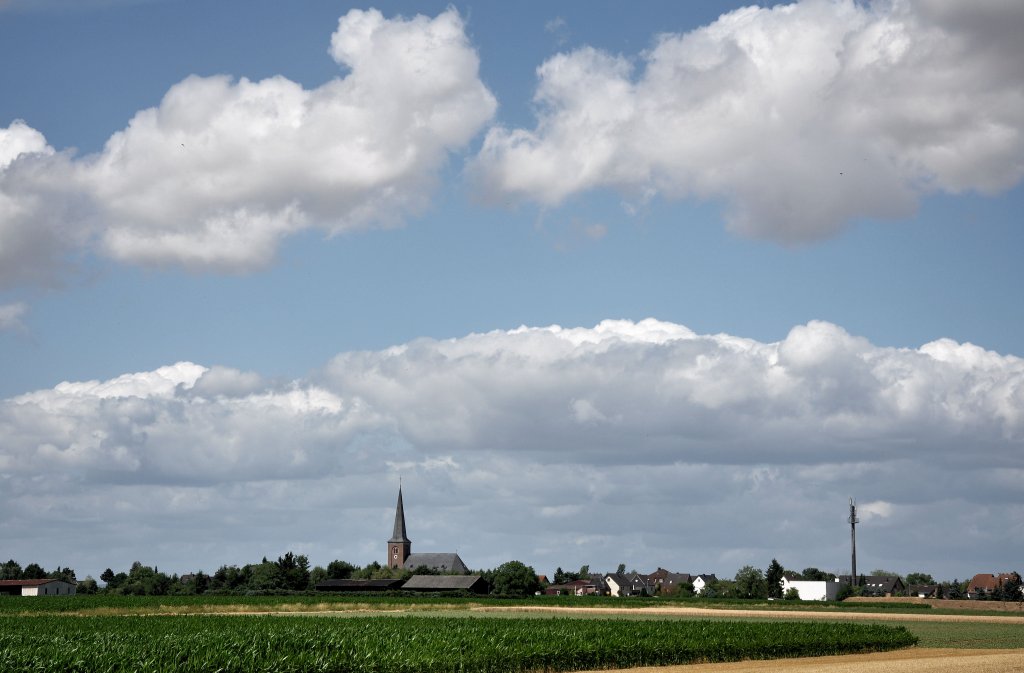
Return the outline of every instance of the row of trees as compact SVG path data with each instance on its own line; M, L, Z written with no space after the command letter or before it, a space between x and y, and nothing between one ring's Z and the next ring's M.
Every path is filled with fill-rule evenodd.
M19 563L12 559L0 565L0 580L23 580L46 579L58 579L70 582L77 582L74 569L58 566L54 571L47 571L37 563L30 563L23 568Z
M365 567L359 567L340 560L333 561L325 567L311 566L307 556L289 551L275 561L263 558L260 562L242 565L223 565L211 574L200 571L183 575L169 575L135 561L128 572L115 572L108 567L99 577L106 585L103 592L135 595L200 594L209 592L226 593L274 593L312 591L317 584L327 579L373 579L390 578L403 579L415 572L428 573L429 569L413 571L392 570L375 562Z
M260 562L241 566L223 565L210 575L200 571L183 575L162 573L156 566L151 567L135 561L127 571L117 572L108 567L100 576L103 586L91 577L78 581L72 569L59 567L50 573L34 562L23 568L13 559L0 565L0 579L39 579L52 578L78 582L77 593L106 593L132 595L164 595L218 593L261 594L312 591L318 583L328 579L406 579L416 574L440 574L425 565L412 570L392 569L377 562L361 567L342 560L331 561L326 567L311 566L307 556L288 552L274 561L263 558ZM541 589L534 569L518 561L511 561L493 569L477 571L488 583L493 594L511 596L531 595Z

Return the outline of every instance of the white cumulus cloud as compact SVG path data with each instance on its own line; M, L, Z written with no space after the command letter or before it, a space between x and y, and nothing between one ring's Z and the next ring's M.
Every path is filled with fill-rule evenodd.
M742 234L791 243L826 238L857 218L894 218L911 214L922 192L996 192L1016 184L1024 174L1024 73L1011 65L1024 60L1024 48L1016 37L1024 26L1024 6L1017 3L958 3L905 0L865 4L846 0L806 0L772 8L748 7L727 13L711 24L684 34L665 34L635 60L588 47L556 55L538 68L536 129L491 128L471 170L491 195L518 195L545 205L558 205L573 194L611 186L642 200L655 196L724 200L729 228Z
M17 121L0 135L0 198L6 207L0 210L1 258L19 255L26 270L54 246L33 233L49 221L76 231L110 257L132 263L242 272L269 263L282 237L312 226L333 233L371 226L392 226L424 208L449 153L464 146L492 116L497 102L478 77L479 59L454 8L437 16L387 19L375 10L352 10L340 19L329 52L347 74L312 90L280 76L257 81L191 76L171 87L158 106L141 111L96 154L73 160L53 153L38 132Z
M648 570L659 565L686 572L713 571L729 576L741 564L765 565L774 555L789 567L843 570L848 558L847 497L863 502L858 544L863 565L963 576L979 566L1001 567L1024 552L1021 499L1024 446L1024 359L942 339L917 348L882 348L825 321L798 325L780 342L768 343L727 334L702 335L668 322L608 320L591 328L524 327L445 340L421 339L380 351L342 353L308 379L274 383L253 372L184 362L101 381L67 382L0 401L0 508L11 515L0 523L10 556L27 559L44 547L66 564L112 566L111 549L124 549L124 564L159 549L159 566L184 570L250 561L300 545L319 564L337 558L369 563L389 533L398 478L404 477L411 534L419 550L457 549L473 567L491 567L514 557L544 566L612 568L621 561ZM55 540L73 539L86 529L77 561L33 533L44 525Z

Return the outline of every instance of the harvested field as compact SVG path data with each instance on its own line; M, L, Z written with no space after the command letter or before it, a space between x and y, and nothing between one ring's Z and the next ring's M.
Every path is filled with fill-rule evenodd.
M1024 671L1024 650L968 650L922 649L916 648L883 653L861 654L780 660L739 662L677 666L632 668L622 673L776 673L782 671L803 673L1007 673Z
M1020 614L1024 615L1024 602L1014 602L971 600L923 599L915 597L893 597L887 598L849 597L843 603L855 604L860 603L883 603L928 605L937 610L954 610L993 611Z

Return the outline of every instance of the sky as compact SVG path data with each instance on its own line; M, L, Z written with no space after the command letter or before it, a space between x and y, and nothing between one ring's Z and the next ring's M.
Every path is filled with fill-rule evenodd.
M1019 218L1024 206L1024 4L1008 0L831 1L753 6L727 1L484 3L227 0L0 0L0 487L0 557L92 575L140 562L177 574L302 552L314 563L383 561L401 478L412 551L456 551L474 569L518 559L549 575L556 567L733 574L744 565L848 570L848 499L859 502L858 570L925 571L942 580L1024 568L1024 232Z

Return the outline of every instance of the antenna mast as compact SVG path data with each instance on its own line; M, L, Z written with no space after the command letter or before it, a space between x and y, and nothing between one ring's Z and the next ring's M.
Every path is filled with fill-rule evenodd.
M848 522L851 526L851 586L858 586L856 566L856 543L855 528L859 520L856 513L856 507L854 499L850 497L850 512Z

